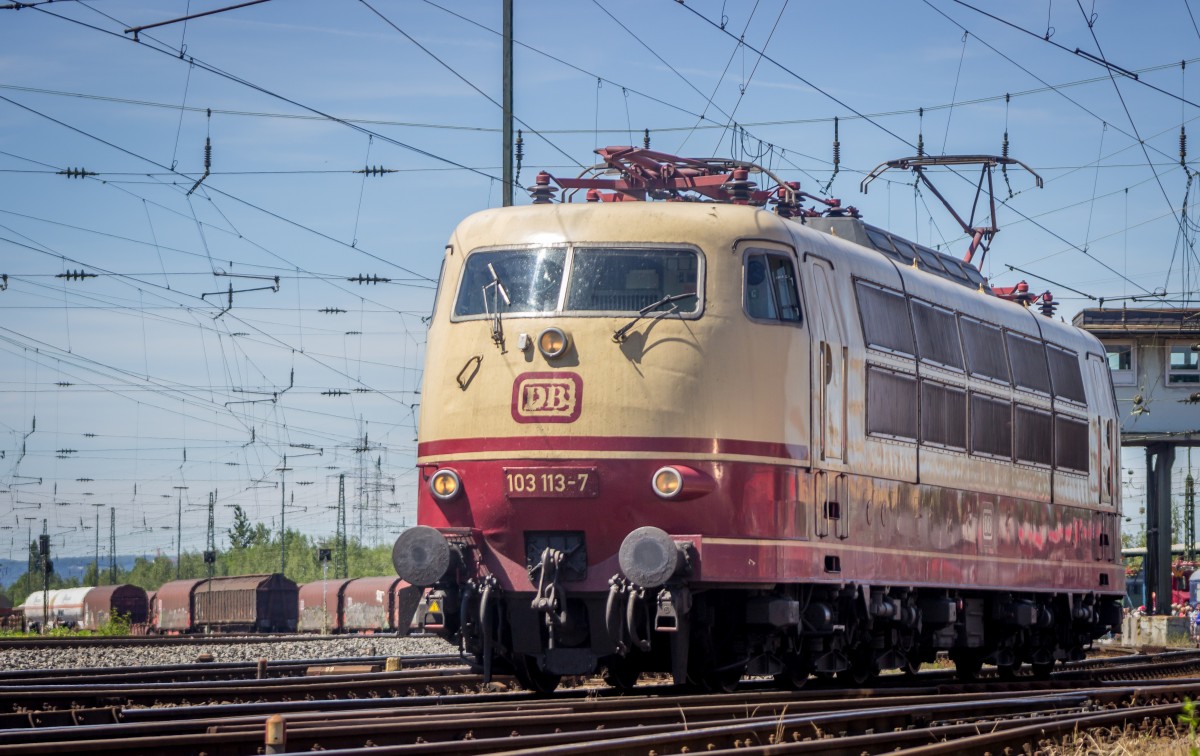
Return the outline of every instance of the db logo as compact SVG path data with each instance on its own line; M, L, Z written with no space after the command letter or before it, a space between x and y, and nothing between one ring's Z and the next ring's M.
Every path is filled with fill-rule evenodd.
M512 416L515 421L521 423L543 422L566 423L574 422L580 414L583 384L580 376L570 372L537 372L520 374L514 382L512 402Z

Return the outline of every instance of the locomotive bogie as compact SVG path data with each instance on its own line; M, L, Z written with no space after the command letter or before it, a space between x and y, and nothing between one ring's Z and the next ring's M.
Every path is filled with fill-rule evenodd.
M1102 350L1093 337L978 289L947 281L840 237L754 208L706 203L591 203L488 210L463 221L448 246L430 331L418 444L420 531L397 539L396 562L401 578L434 588L446 636L460 639L485 667L510 667L529 688L551 689L559 676L607 669L607 680L622 687L651 669L720 689L747 672L799 684L809 674L840 674L859 684L881 669L913 669L945 650L967 676L987 662L1010 672L1026 661L1043 673L1054 661L1078 657L1087 643L1118 622L1123 573L1117 558L1119 507L1115 407Z

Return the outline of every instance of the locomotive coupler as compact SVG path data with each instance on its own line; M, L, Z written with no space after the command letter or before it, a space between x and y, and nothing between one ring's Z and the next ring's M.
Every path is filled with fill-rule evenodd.
M543 550L538 564L529 570L531 581L536 580L536 593L531 603L531 609L546 614L545 621L550 631L551 646L553 645L555 628L567 623L566 602L565 590L559 583L559 569L565 559L565 554L556 548L548 547Z
M658 631L674 633L680 630L681 621L691 609L691 601L690 590L684 585L680 584L672 585L668 584L659 591L656 598L656 614L653 628Z

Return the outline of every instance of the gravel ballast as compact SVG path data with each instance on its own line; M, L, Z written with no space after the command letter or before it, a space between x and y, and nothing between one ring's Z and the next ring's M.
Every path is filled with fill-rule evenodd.
M71 648L6 648L0 645L0 670L59 669L98 667L130 667L195 663L199 654L210 654L214 663L251 662L263 658L274 660L336 659L372 656L402 656L456 654L459 649L436 637L398 637L386 635L362 636L330 636L312 640L245 643L232 640L228 643L210 642L200 644L140 645L90 645Z

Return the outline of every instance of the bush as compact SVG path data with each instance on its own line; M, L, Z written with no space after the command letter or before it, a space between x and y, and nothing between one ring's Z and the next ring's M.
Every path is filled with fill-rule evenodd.
M122 636L129 635L131 631L131 615L113 611L105 623L101 624L96 631L96 635L105 636Z

